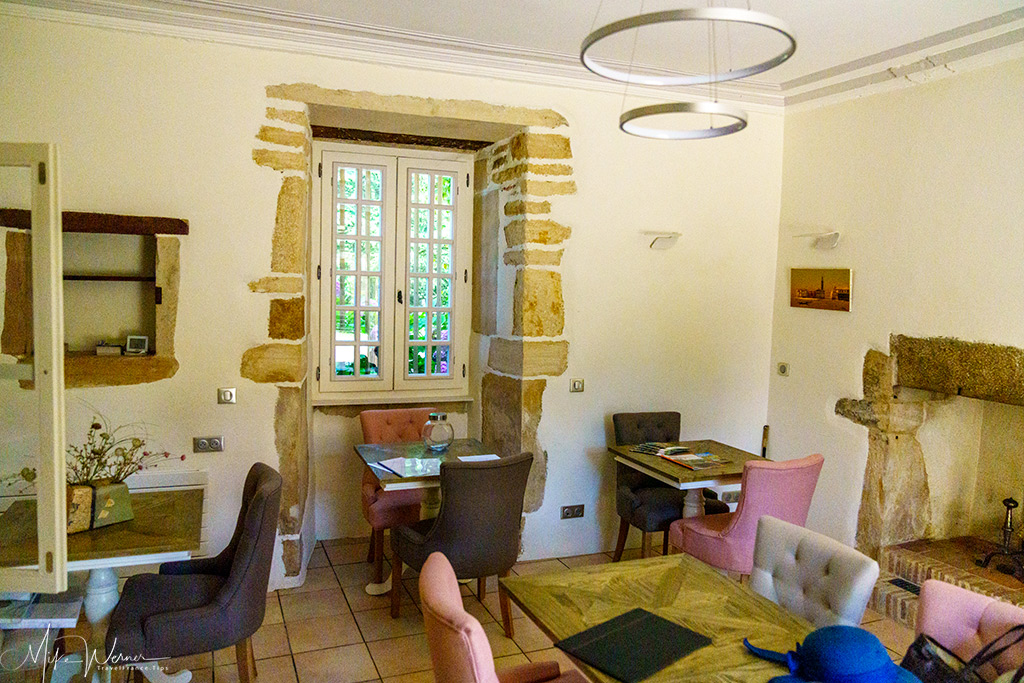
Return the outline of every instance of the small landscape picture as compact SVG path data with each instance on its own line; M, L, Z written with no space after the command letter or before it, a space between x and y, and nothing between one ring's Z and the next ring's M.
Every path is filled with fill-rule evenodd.
M841 311L850 311L851 293L851 269L825 269L791 268L791 307Z

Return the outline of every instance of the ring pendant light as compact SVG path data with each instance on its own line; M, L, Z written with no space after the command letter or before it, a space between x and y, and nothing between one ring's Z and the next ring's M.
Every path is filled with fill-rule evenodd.
M738 132L747 127L747 116L743 110L717 102L701 101L697 102L677 102L645 106L629 110L620 115L619 128L629 134L642 137L665 140L685 140L714 138ZM644 126L633 122L646 117L674 113L701 114L715 114L730 118L734 121L728 125L686 130L665 129Z
M796 50L796 39L785 22L767 14L739 8L719 7L705 7L663 11L632 16L613 22L594 31L585 38L581 46L580 57L582 64L591 72L614 81L655 86L674 86L695 85L740 79L766 71L785 62ZM587 52L593 45L610 36L628 30L656 24L694 21L727 22L748 24L776 31L788 40L788 45L783 51L768 60L748 66L723 72L693 75L669 76L634 74L601 64Z

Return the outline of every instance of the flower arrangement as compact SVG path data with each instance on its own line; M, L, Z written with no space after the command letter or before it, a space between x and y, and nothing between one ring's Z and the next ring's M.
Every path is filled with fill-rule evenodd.
M172 457L170 453L144 450L146 439L135 433L137 426L132 424L118 426L112 429L107 419L101 415L94 417L87 432L85 443L81 445L68 446L66 471L67 483L73 485L108 480L112 483L121 483L129 476L139 471L156 467L159 462ZM179 460L185 460L186 455L181 455Z

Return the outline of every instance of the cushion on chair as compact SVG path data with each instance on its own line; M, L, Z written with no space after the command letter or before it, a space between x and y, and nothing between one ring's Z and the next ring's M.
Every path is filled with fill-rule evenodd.
M759 521L749 585L751 589L818 627L837 625L859 626L879 574L878 563L860 552L829 537L769 516L763 516Z
M965 660L969 659L985 645L1002 634L1013 625L1024 623L1024 609L938 580L930 579L922 584L918 609L917 632L927 634ZM1024 662L1024 644L1012 648L995 660L995 666L986 663L979 672L988 680L993 680L997 675L1019 668Z
M672 522L682 517L683 513L683 494L686 492L667 487L642 488L632 493L639 504L626 517L631 525L645 532L667 531Z
M361 487L361 501L363 514L374 530L389 528L402 524L412 524L419 520L421 503L426 492L422 489L414 489L394 491L385 491L380 488L376 477L370 472L370 468L366 466Z
M421 440L422 430L429 418L429 413L436 412L436 408L426 407L422 408L387 409L381 410L364 410L359 413L364 442L373 444L386 443L415 442Z
M217 640L217 633L206 629L211 624L200 621L189 621L187 629L167 631L152 623L147 629L147 622L151 617L164 613L196 610L212 604L225 581L223 577L201 574L179 575L139 574L130 577L126 583L120 600L110 619L109 631L116 634L116 642L107 642L108 653L118 652L128 657L140 653L149 658L177 656L183 652L195 652L210 651L233 645L234 641Z

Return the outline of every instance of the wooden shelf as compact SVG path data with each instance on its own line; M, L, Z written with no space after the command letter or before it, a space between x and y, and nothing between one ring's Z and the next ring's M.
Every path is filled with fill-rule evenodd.
M97 233L131 235L188 235L188 220L163 217L137 216L86 212L63 211L61 215L62 221L62 233ZM31 229L31 210L22 209L0 208L0 225L7 227L27 230Z
M66 281L100 281L123 282L156 282L155 276L133 275L113 275L91 274L64 274L62 278Z

